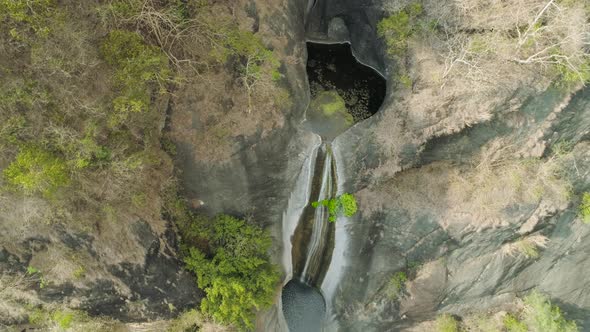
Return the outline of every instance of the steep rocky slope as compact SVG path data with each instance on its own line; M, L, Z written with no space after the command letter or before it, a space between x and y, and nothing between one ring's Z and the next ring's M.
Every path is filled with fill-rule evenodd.
M390 81L389 97L379 114L354 127L336 140L346 168L347 190L355 192L360 201L361 214L350 223L351 244L346 253L349 264L335 300L336 319L343 330L401 330L445 312L461 316L509 309L514 306L515 298L534 288L546 293L563 307L568 317L576 320L583 331L589 327L585 269L588 228L578 216L579 195L588 189L588 132L589 93L587 88L559 90L548 84L552 78L535 66L521 66L496 56L480 61L478 70L483 76L492 75L488 66L494 66L493 80L472 76L470 65L464 63L455 68L458 72L444 77L448 63L436 42L415 38L410 41L405 65L414 82L409 90ZM319 1L308 20L308 37L326 42L349 40L358 57L392 79L400 68L399 62L388 60L383 43L377 36L377 23L384 15L404 8L404 2ZM489 11L495 4L482 4L467 15L447 2L423 2L425 19L435 18L458 33L482 34L489 29L510 28L510 22L502 22ZM405 294L393 300L383 293L395 273L402 271L410 277ZM539 247L538 256L525 254L519 248L528 244ZM477 20L486 15L488 19L485 23Z
M119 182L100 166L76 180L98 190L72 191L74 198L59 203L42 197L23 196L10 191L0 193L0 326L26 326L39 308L73 308L108 320L100 328L159 332L171 326L168 320L197 305L203 295L178 258L177 236L165 209L166 192L179 188L194 211L211 215L227 212L271 229L275 242L271 255L278 264L283 254L281 220L295 182L315 138L300 127L310 98L305 69L305 41L350 42L355 55L388 78L388 94L380 112L343 133L335 142L345 189L357 197L360 211L348 224L349 243L344 252L345 270L333 299L328 329L346 331L432 331L428 322L443 312L465 317L474 314L489 314L518 307L517 298L535 288L548 295L584 330L590 329L588 288L588 229L577 213L581 194L590 190L590 90L579 85L554 86L560 75L541 64L526 64L508 58L515 31L525 30L546 3L534 0L510 3L489 1L423 1L420 23L431 24L432 32L411 37L403 61L388 54L386 41L377 33L380 20L409 6L408 0L213 1L245 31L255 32L280 58L280 80L265 93L254 97L257 107L252 110L230 64L184 78L165 95L153 93L150 117L136 116L129 121L130 133L138 143L130 150L147 151L157 160L130 173L129 182ZM96 46L108 35L93 2L60 1L77 33L48 46L60 50L49 63L57 67L39 70L39 54L13 41L0 47L0 66L4 87L21 72L4 68L26 68L44 86L57 81L56 99L75 100L62 110L105 122L99 115L113 99L109 68ZM275 307L260 313L257 328L262 331L284 330L278 294ZM569 17L583 32L589 20L582 2L569 1L577 11ZM409 277L398 297L385 296L391 280L400 271ZM70 125L72 118L42 113L48 124ZM14 157L14 151L2 144L0 167L5 169ZM25 131L28 138L33 136L53 126L38 123ZM100 135L96 139L108 146L119 136ZM26 111L45 109L39 102ZM86 123L75 136L83 139ZM74 65L59 59L81 59ZM2 125L2 135L13 129Z
M124 321L140 321L169 318L176 315L175 311L194 307L202 296L190 274L184 271L176 254L177 245L173 227L162 215L165 188L172 184L173 168L172 161L159 145L169 97L155 94L149 111L129 116L133 121L113 122L112 101L122 89L113 80L114 68L105 62L99 46L104 43L109 29L100 20L95 2L42 2L2 2L0 16L2 23L0 57L1 82L0 113L2 118L0 167L3 171L0 200L0 327L29 323L34 315L68 308L80 310L92 315L103 315ZM60 176L57 181L51 174Z

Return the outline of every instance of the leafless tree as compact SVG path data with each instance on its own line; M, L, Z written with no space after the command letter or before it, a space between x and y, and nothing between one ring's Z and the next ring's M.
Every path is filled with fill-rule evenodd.
M531 64L545 66L562 66L578 77L583 84L588 78L590 68L586 68L590 60L589 48L590 44L590 25L587 19L588 14L583 9L576 6L569 8L560 5L554 0L549 0L539 11L529 23L523 33L518 25L515 30L518 34L518 39L513 60L521 64Z

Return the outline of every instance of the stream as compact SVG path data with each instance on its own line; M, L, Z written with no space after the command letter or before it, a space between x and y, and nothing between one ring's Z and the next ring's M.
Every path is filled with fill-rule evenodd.
M283 288L281 299L284 318L291 332L311 332L325 330L331 321L330 304L346 263L344 258L347 242L345 227L348 218L339 215L335 222L330 222L327 208L321 205L316 208L312 207L313 202L334 198L343 193L342 187L343 181L339 167L341 163L338 152L339 147L332 144L333 140L356 123L368 118L379 110L385 96L385 79L371 68L360 63L354 56L349 44L322 44L307 42L308 58L307 69L311 98L303 124L304 128L316 134L316 140L305 150L306 158L300 171L283 216L283 238L284 246L283 265L290 279Z

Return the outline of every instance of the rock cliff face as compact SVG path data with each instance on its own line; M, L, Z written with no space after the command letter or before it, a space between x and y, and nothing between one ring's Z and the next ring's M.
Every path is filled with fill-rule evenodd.
M0 309L0 330L4 325L16 325L26 323L31 313L24 304L31 306L43 305L50 308L62 306L85 311L92 315L104 315L126 322L171 318L176 315L170 308L189 309L197 305L201 294L190 274L183 270L182 264L176 256L177 244L172 226L159 215L159 206L155 206L155 211L146 208L143 215L130 212L121 223L106 218L100 227L85 220L67 223L63 222L68 216L60 215L60 208L43 200L31 197L22 197L18 200L11 200L6 197L3 201L0 216L0 287L2 294ZM163 156L163 163L168 165L167 172L171 173L171 161ZM153 184L157 185L159 180L153 179Z
M178 147L177 164L182 173L180 177L187 197L197 212L213 215L223 213L244 217L270 230L275 240L272 255L273 261L280 265L283 252L281 221L297 177L305 161L305 150L314 144L316 139L312 134L302 128L305 110L310 100L305 68L305 40L303 23L307 1L240 1L234 4L236 17L245 17L243 29L257 31L267 46L279 54L282 64L280 71L284 77L277 83L289 91L291 103L282 110L257 109L247 114L240 105L239 92L233 94L227 87L233 85L234 78L230 77L218 85L219 90L211 91L198 82L186 86L178 93L173 105L170 121L170 134ZM260 314L257 324L257 330L266 331L286 330L280 309L280 294L277 293L277 304L269 310ZM216 133L211 129L220 124L229 132ZM289 270L285 274L284 284L290 280Z
M278 223L305 157L304 148L314 141L298 128L309 99L304 67L305 62L304 41L333 42L350 42L354 53L360 61L376 69L389 79L387 96L380 112L343 133L334 143L340 156L345 191L353 192L359 200L360 213L351 222L347 231L350 239L344 254L345 272L331 301L333 314L328 329L355 331L363 330L374 331L421 330L420 322L431 320L441 313L462 315L512 309L516 298L535 288L547 294L584 328L588 328L590 303L586 295L584 270L588 248L584 240L589 231L577 215L577 195L588 189L588 148L590 89L570 93L551 88L549 79L535 70L493 58L481 64L485 79L475 77L460 67L450 74L440 44L411 40L406 65L413 80L412 88L406 90L393 82L400 64L388 57L383 41L377 36L377 23L382 18L408 4L400 1L341 1L319 0L294 2L278 10L283 14L272 17L277 35L286 34L289 47L286 55L299 59L286 66L295 103L282 125L266 134L237 137L240 147L226 165L194 164L189 145L182 149L189 194L205 203L204 208L211 212L233 212L246 215L273 227L277 240L281 238ZM406 272L410 279L403 296L395 300L383 295L389 279L398 271ZM452 20L458 31L484 31L498 22L481 23L470 16ZM259 330L278 330L283 328L278 306L261 316ZM424 11L427 18L438 18L439 8L447 8L446 14L458 11L452 4L425 1ZM526 256L520 248L529 244L537 245L539 257ZM260 17L260 22L269 24L269 18ZM279 262L281 248L274 254ZM558 152L565 143L568 151Z
M587 236L590 231L577 215L577 194L588 190L589 131L590 91L586 88L570 94L550 88L546 79L524 69L487 84L469 83L469 77L451 76L442 87L428 77L444 70L444 61L428 43L410 42L409 69L416 81L410 92L390 83L388 96L379 113L349 130L336 140L345 168L346 190L357 194L361 213L349 225L350 244L346 251L347 269L333 301L336 318L341 330L397 331L445 312L462 316L470 313L509 309L516 297L536 288L552 297L583 330L590 328L590 304L586 287L589 278L582 273L589 263ZM307 38L324 42L349 41L359 60L381 71L387 77L392 77L399 65L388 59L382 42L377 37L377 21L393 10L405 7L405 3L370 1L318 1L307 18ZM382 295L391 276L402 270L410 276L406 295L394 301ZM516 249L523 241L538 242L539 257L527 257ZM533 168L522 169L525 158L535 157ZM427 1L424 5L425 15L430 16L435 5ZM569 152L556 153L561 142L568 142ZM499 71L509 70L512 65L498 62ZM457 23L467 30L471 23L468 19Z
M590 329L590 291L589 226L582 223L577 210L580 194L590 190L590 88L581 88L569 93L551 87L550 80L539 72L512 62L484 58L475 72L459 64L451 70L441 41L411 39L405 65L413 82L409 89L394 83L401 64L388 57L383 41L377 35L378 20L409 4L405 1L383 0L235 0L235 15L244 21L245 29L258 31L264 41L279 52L282 61L280 85L290 91L290 105L281 110L259 110L248 115L239 104L244 101L224 90L232 84L232 77L212 77L215 90L193 81L175 92L169 104L166 128L178 149L176 164L186 195L196 210L210 214L227 213L248 218L271 229L276 242L271 255L278 264L283 256L281 221L292 189L315 138L300 126L310 99L305 67L305 41L349 42L356 57L388 78L387 96L380 112L345 131L334 143L345 192L354 193L359 202L359 213L348 223L343 275L330 302L333 315L328 329L343 331L377 331L422 330L419 324L445 312L458 315L511 309L516 298L535 287L548 295L584 330ZM198 304L201 293L176 256L176 239L170 225L157 213L144 218L135 216L126 224L111 223L104 229L62 229L52 226L50 218L61 217L38 199L25 198L20 202L0 208L0 270L26 275L27 266L40 268L52 282L42 286L38 280L0 278L0 290L26 288L0 305L0 324L25 323L27 314L11 304L23 298L37 302L58 303L126 321L164 320ZM424 1L425 19L444 21L460 34L478 33L497 29L501 16L485 22L455 6L453 1ZM276 307L259 315L259 331L284 331L278 295ZM402 270L410 277L404 295L394 299L384 296L390 278ZM70 254L86 268L84 280L74 279L78 265L51 266ZM50 221L32 228L19 221L41 216ZM162 165L172 177L172 162L165 158ZM222 122L224 130L211 130Z
M240 104L241 100L228 90L235 79L231 77L217 85L221 90L206 90L198 81L185 86L177 94L171 109L170 128L172 138L178 146L177 163L181 172L181 178L187 198L193 202L193 206L197 211L211 214L226 213L250 218L260 225L274 229L275 235L280 237L280 220L287 203L290 190L303 163L303 148L313 141L312 135L300 129L304 112L309 102L309 90L305 74L305 47L303 22L306 4L302 1L242 1L235 5L235 16L247 16L244 29L258 31L267 46L280 54L282 79L277 84L287 89L290 95L288 105L282 110L258 109L247 114ZM221 133L210 129L220 123L226 126Z

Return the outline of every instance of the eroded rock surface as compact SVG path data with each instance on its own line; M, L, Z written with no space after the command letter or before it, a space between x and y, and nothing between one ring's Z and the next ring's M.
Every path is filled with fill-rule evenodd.
M410 41L408 67L414 83L409 90L390 84L385 104L377 115L357 125L336 139L335 144L343 155L347 191L357 194L361 213L350 224L350 243L345 255L349 265L333 301L338 330L398 331L446 312L458 315L508 309L517 297L534 288L546 293L566 311L568 318L575 319L582 330L589 328L587 277L582 272L588 263L586 238L590 231L578 218L575 195L588 190L588 117L590 97L588 88L569 94L549 88L549 81L524 67L490 60L485 66L496 66L499 74L494 81L480 82L465 74L444 76L445 62L437 49L427 42ZM341 41L343 28L334 29L344 20L355 55L392 78L398 65L388 58L376 31L377 21L388 13L404 7L404 2L319 1L308 19L308 37L320 41ZM405 295L393 300L383 295L383 290L396 271L404 271L411 276ZM457 12L454 23L466 29L482 29L499 24L494 15L489 22L474 21L474 15L465 18ZM518 251L521 241L539 242L539 257L529 257ZM424 2L426 17L436 17L435 8L455 9L448 3ZM562 141L568 141L571 150L563 154L555 153ZM556 168L564 172L555 177Z

